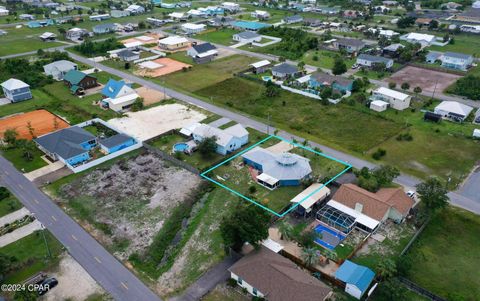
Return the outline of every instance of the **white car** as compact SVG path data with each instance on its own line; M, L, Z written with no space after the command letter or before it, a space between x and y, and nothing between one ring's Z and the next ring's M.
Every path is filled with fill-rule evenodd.
M413 199L415 198L416 192L411 190L410 190L406 192L407 196L408 196Z

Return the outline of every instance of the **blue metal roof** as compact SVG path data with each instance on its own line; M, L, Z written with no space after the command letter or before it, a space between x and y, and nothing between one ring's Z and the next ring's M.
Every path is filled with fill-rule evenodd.
M120 91L126 84L123 80L117 81L113 79L109 79L108 83L106 84L102 90L102 94L107 97L112 99L117 97L117 96Z
M257 22L251 21L237 21L233 23L233 26L250 30L257 30L262 28L271 26L270 24Z
M372 270L368 268L354 263L348 260L346 260L339 268L335 273L335 278L336 278L346 283L354 285L360 290L361 290L362 294L367 290L373 280L375 274Z

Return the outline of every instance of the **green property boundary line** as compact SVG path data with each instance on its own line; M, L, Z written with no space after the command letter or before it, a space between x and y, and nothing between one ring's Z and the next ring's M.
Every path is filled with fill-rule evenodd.
M275 135L271 135L265 138L237 154L208 169L200 174L200 176L213 183L242 198L250 202L275 215L280 218L284 217L287 214L298 207L300 205L307 199L319 191L337 178L339 177L352 168L352 165L341 160L335 158L314 150L314 149L299 144L281 137ZM267 207L252 199L246 196L207 176L207 172L208 173L230 161L238 157L259 145L273 138L275 138L288 143L296 147L299 147L331 160L335 161L347 167L342 171L333 177L328 181L305 197L300 201L286 211L284 213L280 214Z

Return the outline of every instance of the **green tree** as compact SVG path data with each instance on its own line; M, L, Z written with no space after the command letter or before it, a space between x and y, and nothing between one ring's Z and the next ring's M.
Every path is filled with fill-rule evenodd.
M292 225L284 219L281 219L277 224L278 230L281 236L281 239L286 240L290 240L293 238L294 234L294 229Z
M265 86L266 88L264 93L266 97L272 98L277 97L280 93L280 88L275 84L271 81L266 81Z
M210 136L212 137L207 137L202 140L198 145L198 150L203 157L210 157L216 152L217 146L216 142L218 137L214 136Z
M328 249L325 249L324 252L324 256L329 260L336 261L338 260L338 256L336 252L332 250Z
M347 72L347 67L344 61L341 57L336 57L334 61L334 65L332 69L332 73L335 75L340 75L346 72Z
M373 176L377 179L378 184L382 187L390 186L395 178L399 176L400 174L399 170L395 167L387 165L382 165L374 170L373 172Z
M268 237L268 232L270 217L266 211L259 207L254 205L242 203L237 203L239 204L232 214L226 217L221 221L220 230L225 246L233 249L239 251L246 241L258 249L258 243Z
M385 281L381 282L378 288L374 294L376 300L407 300L406 290L403 284L396 278L392 278Z
M384 280L392 278L396 273L397 272L396 263L392 260L388 258L382 258L378 264L376 268L377 271L380 278Z
M319 253L317 249L310 247L306 248L303 248L302 250L302 254L301 256L302 260L306 266L310 266L308 267L314 266L318 263L319 259Z
M394 82L390 82L389 81L388 86L390 89L394 89L396 87L396 83Z
M415 94L415 98L419 99L418 98L418 96L421 92L422 94L422 88L418 86L414 88L413 91Z
M440 180L434 177L431 177L424 182L417 185L417 192L420 196L422 203L430 214L436 211L444 208L448 205L449 199L447 195L448 191L440 181Z
M410 88L410 84L408 82L404 82L403 84L402 82L401 89L404 90L409 90Z
M17 139L18 135L18 132L14 129L7 129L4 133L4 137L3 139L7 144L12 145L12 146L16 144Z

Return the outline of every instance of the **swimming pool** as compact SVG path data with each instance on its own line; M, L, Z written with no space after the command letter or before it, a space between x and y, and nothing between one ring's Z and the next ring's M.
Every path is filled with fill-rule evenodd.
M271 76L262 76L262 80L265 81L272 81L273 79L273 77Z
M332 250L342 241L347 237L343 234L339 232L337 232L321 224L320 224L315 227L314 231L322 236L320 237L315 239L315 242L320 245L328 249Z
M185 152L189 147L187 143L182 142L180 143L176 143L173 147L174 152Z

